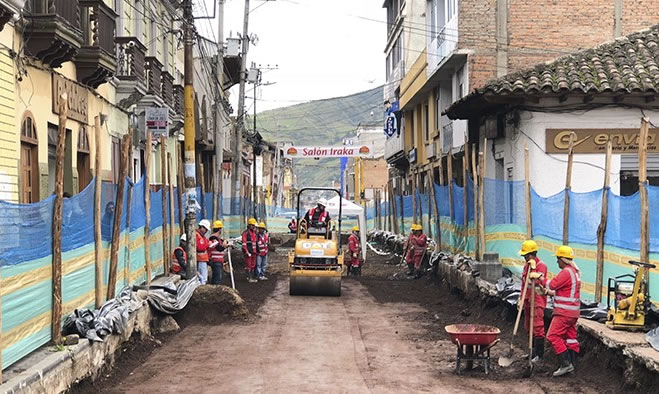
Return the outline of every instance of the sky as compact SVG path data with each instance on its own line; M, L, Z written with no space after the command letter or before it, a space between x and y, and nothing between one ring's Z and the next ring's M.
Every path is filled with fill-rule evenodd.
M248 56L248 66L253 62L264 68L278 68L274 70L264 70L262 82L269 85L260 87L257 96L257 112L314 100L342 96L370 89L383 84L385 79L386 12L380 0L250 0L249 32L258 36L257 45L250 45ZM225 38L242 33L244 6L244 0L225 0L224 34ZM217 20L197 20L197 26L199 33L211 39L217 36ZM213 0L196 0L195 12L198 14L207 10L210 15L213 11ZM238 85L231 89L231 103L237 108ZM252 105L252 86L247 85L247 107Z

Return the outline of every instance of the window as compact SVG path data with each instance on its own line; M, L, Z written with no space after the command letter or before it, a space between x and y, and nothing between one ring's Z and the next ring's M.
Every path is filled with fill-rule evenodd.
M434 112L435 129L438 130L440 129L441 112L440 91L441 91L439 86L435 88L435 114Z
M120 167L119 169L121 158L120 160L121 154L120 142L119 138L113 136L111 139L112 142L111 159L112 176L113 176L112 182L117 185L119 178Z
M428 104L425 104L423 113L424 119L424 123L423 125L425 137L425 141L428 142L430 139L430 134L429 113L429 108Z
M77 160L78 184L78 191L81 192L90 183L92 178L90 166L90 154L88 134L85 126L81 126L78 133Z
M455 101L456 101L460 99L465 95L464 88L464 66L460 68L456 74L456 90Z
M437 28L437 12L438 0L430 0L428 3L430 10L429 14L430 16L430 31L431 37L430 36L431 41L438 33Z
M21 176L20 183L20 203L33 203L39 201L39 181L38 158L38 146L37 133L35 123L31 113L27 112L24 117L21 127L21 135L20 172Z

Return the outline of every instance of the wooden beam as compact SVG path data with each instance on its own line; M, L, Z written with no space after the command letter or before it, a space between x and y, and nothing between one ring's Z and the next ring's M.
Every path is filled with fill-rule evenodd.
M62 221L63 199L63 183L67 112L67 95L63 94L59 99L58 105L59 115L58 119L59 123L57 144L55 158L55 198L53 210L52 235L52 302L51 325L52 341L56 344L61 344L62 296Z
M434 180L431 175L428 180L429 185L430 189L429 194L433 209L435 221L437 229L436 234L436 242L437 246L436 251L441 251L441 244L442 240L441 229L441 222L438 209L435 193L434 184ZM430 211L429 213L429 219L430 217Z
M160 166L161 180L162 212L162 240L163 256L162 260L163 266L163 271L164 275L168 275L169 271L169 242L168 229L167 204L167 168L166 153L167 145L165 135L160 135Z
M525 178L525 199L526 221L526 236L529 240L533 238L532 229L531 204L531 193L530 174L529 151L528 144L525 144L524 152Z
M656 98L654 94L650 95L645 96L645 102L647 103L655 101Z
M95 305L98 310L104 302L103 281L103 265L102 232L101 218L103 214L101 206L102 178L102 149L100 149L101 143L101 127L100 114L94 117L95 144L95 166L94 170L95 174L94 217L95 239Z
M175 249L178 243L178 237L176 236L175 215L174 190L173 178L172 169L172 158L171 153L167 152L167 167L169 191L169 206L170 230L169 234L170 242L169 246L171 252Z
M568 153L568 158L566 174L564 203L563 220L563 228L562 241L563 245L568 245L569 235L569 193L571 189L571 182L572 174L573 158L574 144L576 137L576 133L571 133L569 138Z
M486 251L485 220L484 197L485 188L486 166L487 144L487 138L484 139L484 144L480 157L481 164L480 165L481 172L480 176L479 201L479 217L480 232L481 258Z
M608 196L610 188L610 174L612 151L612 145L611 141L608 141L607 145L605 166L604 181L602 192L601 219L597 231L597 262L596 273L595 296L595 301L599 303L602 299L603 276L604 260L604 239L608 221Z
M588 103L593 101L594 97L593 95L587 95L583 97L583 101L584 103Z
M180 234L185 234L185 210L183 204L183 190L185 186L184 182L183 159L181 147L180 143L176 141L177 167L177 194L179 210L179 226Z
M471 157L472 165L471 165L473 188L473 201L474 223L474 243L475 255L474 255L477 260L480 259L480 238L479 234L480 230L479 225L479 215L478 204L479 188L478 169L476 159L476 147L475 144L471 152Z
M120 167L115 204L115 212L113 224L112 241L111 247L110 262L107 293L107 299L111 299L115 297L115 290L117 279L118 257L118 251L120 242L121 222L121 218L123 210L124 196L127 173L127 160L129 145L130 147L129 135L124 135L122 143Z
M145 266L146 284L150 285L152 276L150 252L150 217L151 219L150 210L151 205L150 202L150 179L151 169L152 147L152 136L151 132L147 130L145 150L145 180L144 184L145 192L145 217L144 240Z
M389 199L391 212L392 231L395 233L399 233L400 229L398 223L397 209L395 201L395 196L393 186L393 180L389 180L388 184L389 192Z
M647 154L649 127L649 118L643 117L641 121L638 159L639 165L639 187L641 203L640 256L642 262L649 263L649 247L648 230L649 224L648 201L647 178ZM649 286L649 271L646 271L646 279L648 282L647 286Z

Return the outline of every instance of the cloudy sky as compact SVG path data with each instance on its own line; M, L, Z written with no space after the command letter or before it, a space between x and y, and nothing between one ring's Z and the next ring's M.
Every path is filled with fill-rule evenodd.
M255 62L265 68L277 66L278 70L265 71L261 80L275 84L260 87L257 104L257 112L312 100L347 95L372 88L384 83L384 47L386 43L386 13L381 0L250 0L249 31L258 36L257 46L250 46L247 63ZM225 0L224 37L234 36L242 31L244 0ZM198 20L197 25L200 33L212 39L217 36L217 21ZM206 9L212 14L214 0L197 0L205 3ZM238 90L236 85L232 92L234 107ZM252 97L251 85L247 85L247 97ZM204 10L203 4L198 3L196 13ZM251 99L247 99L247 106L251 105Z

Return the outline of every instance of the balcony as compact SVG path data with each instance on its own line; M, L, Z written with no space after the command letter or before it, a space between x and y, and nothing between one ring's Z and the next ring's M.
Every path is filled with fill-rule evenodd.
M27 54L35 57L47 65L54 68L60 67L64 62L71 61L77 54L83 43L83 36L80 24L79 0L30 0L26 5L25 49Z
M458 149L465 144L466 140L467 124L467 120L460 120L450 121L447 116L442 116L442 127L441 138L442 154L448 154L455 149Z
M25 0L2 0L0 3L0 31L2 31L6 23L18 16L21 12L25 6Z
M456 49L459 36L458 23L458 16L455 15L440 29L438 35L427 45L428 61L428 65L427 72L429 77L440 67L444 64L446 59L451 56Z
M163 66L157 58L152 56L147 56L145 59L145 71L146 93L138 103L138 110L142 110L148 107L162 107L165 105L162 94L163 90L162 86L163 82L163 72L162 68Z
M400 133L400 135L395 134L391 137L387 138L385 142L385 152L384 157L387 163L400 167L401 165L406 166L407 164L407 159L405 154L404 133Z
M117 89L117 100L120 107L127 109L138 102L146 93L145 66L145 56L147 48L135 37L116 37L117 69L116 75L118 80Z
M396 90L399 88L404 75L404 66L402 58L393 68L389 77L387 81L384 86L384 98L393 101L396 99Z
M168 72L166 71L161 74L161 88L162 90L161 95L166 105L173 109L174 107L174 77Z
M114 41L115 33L115 21L118 15L102 0L79 0L83 19L82 28L86 35L85 42L75 59L78 81L95 89L115 74L116 66L115 45Z

